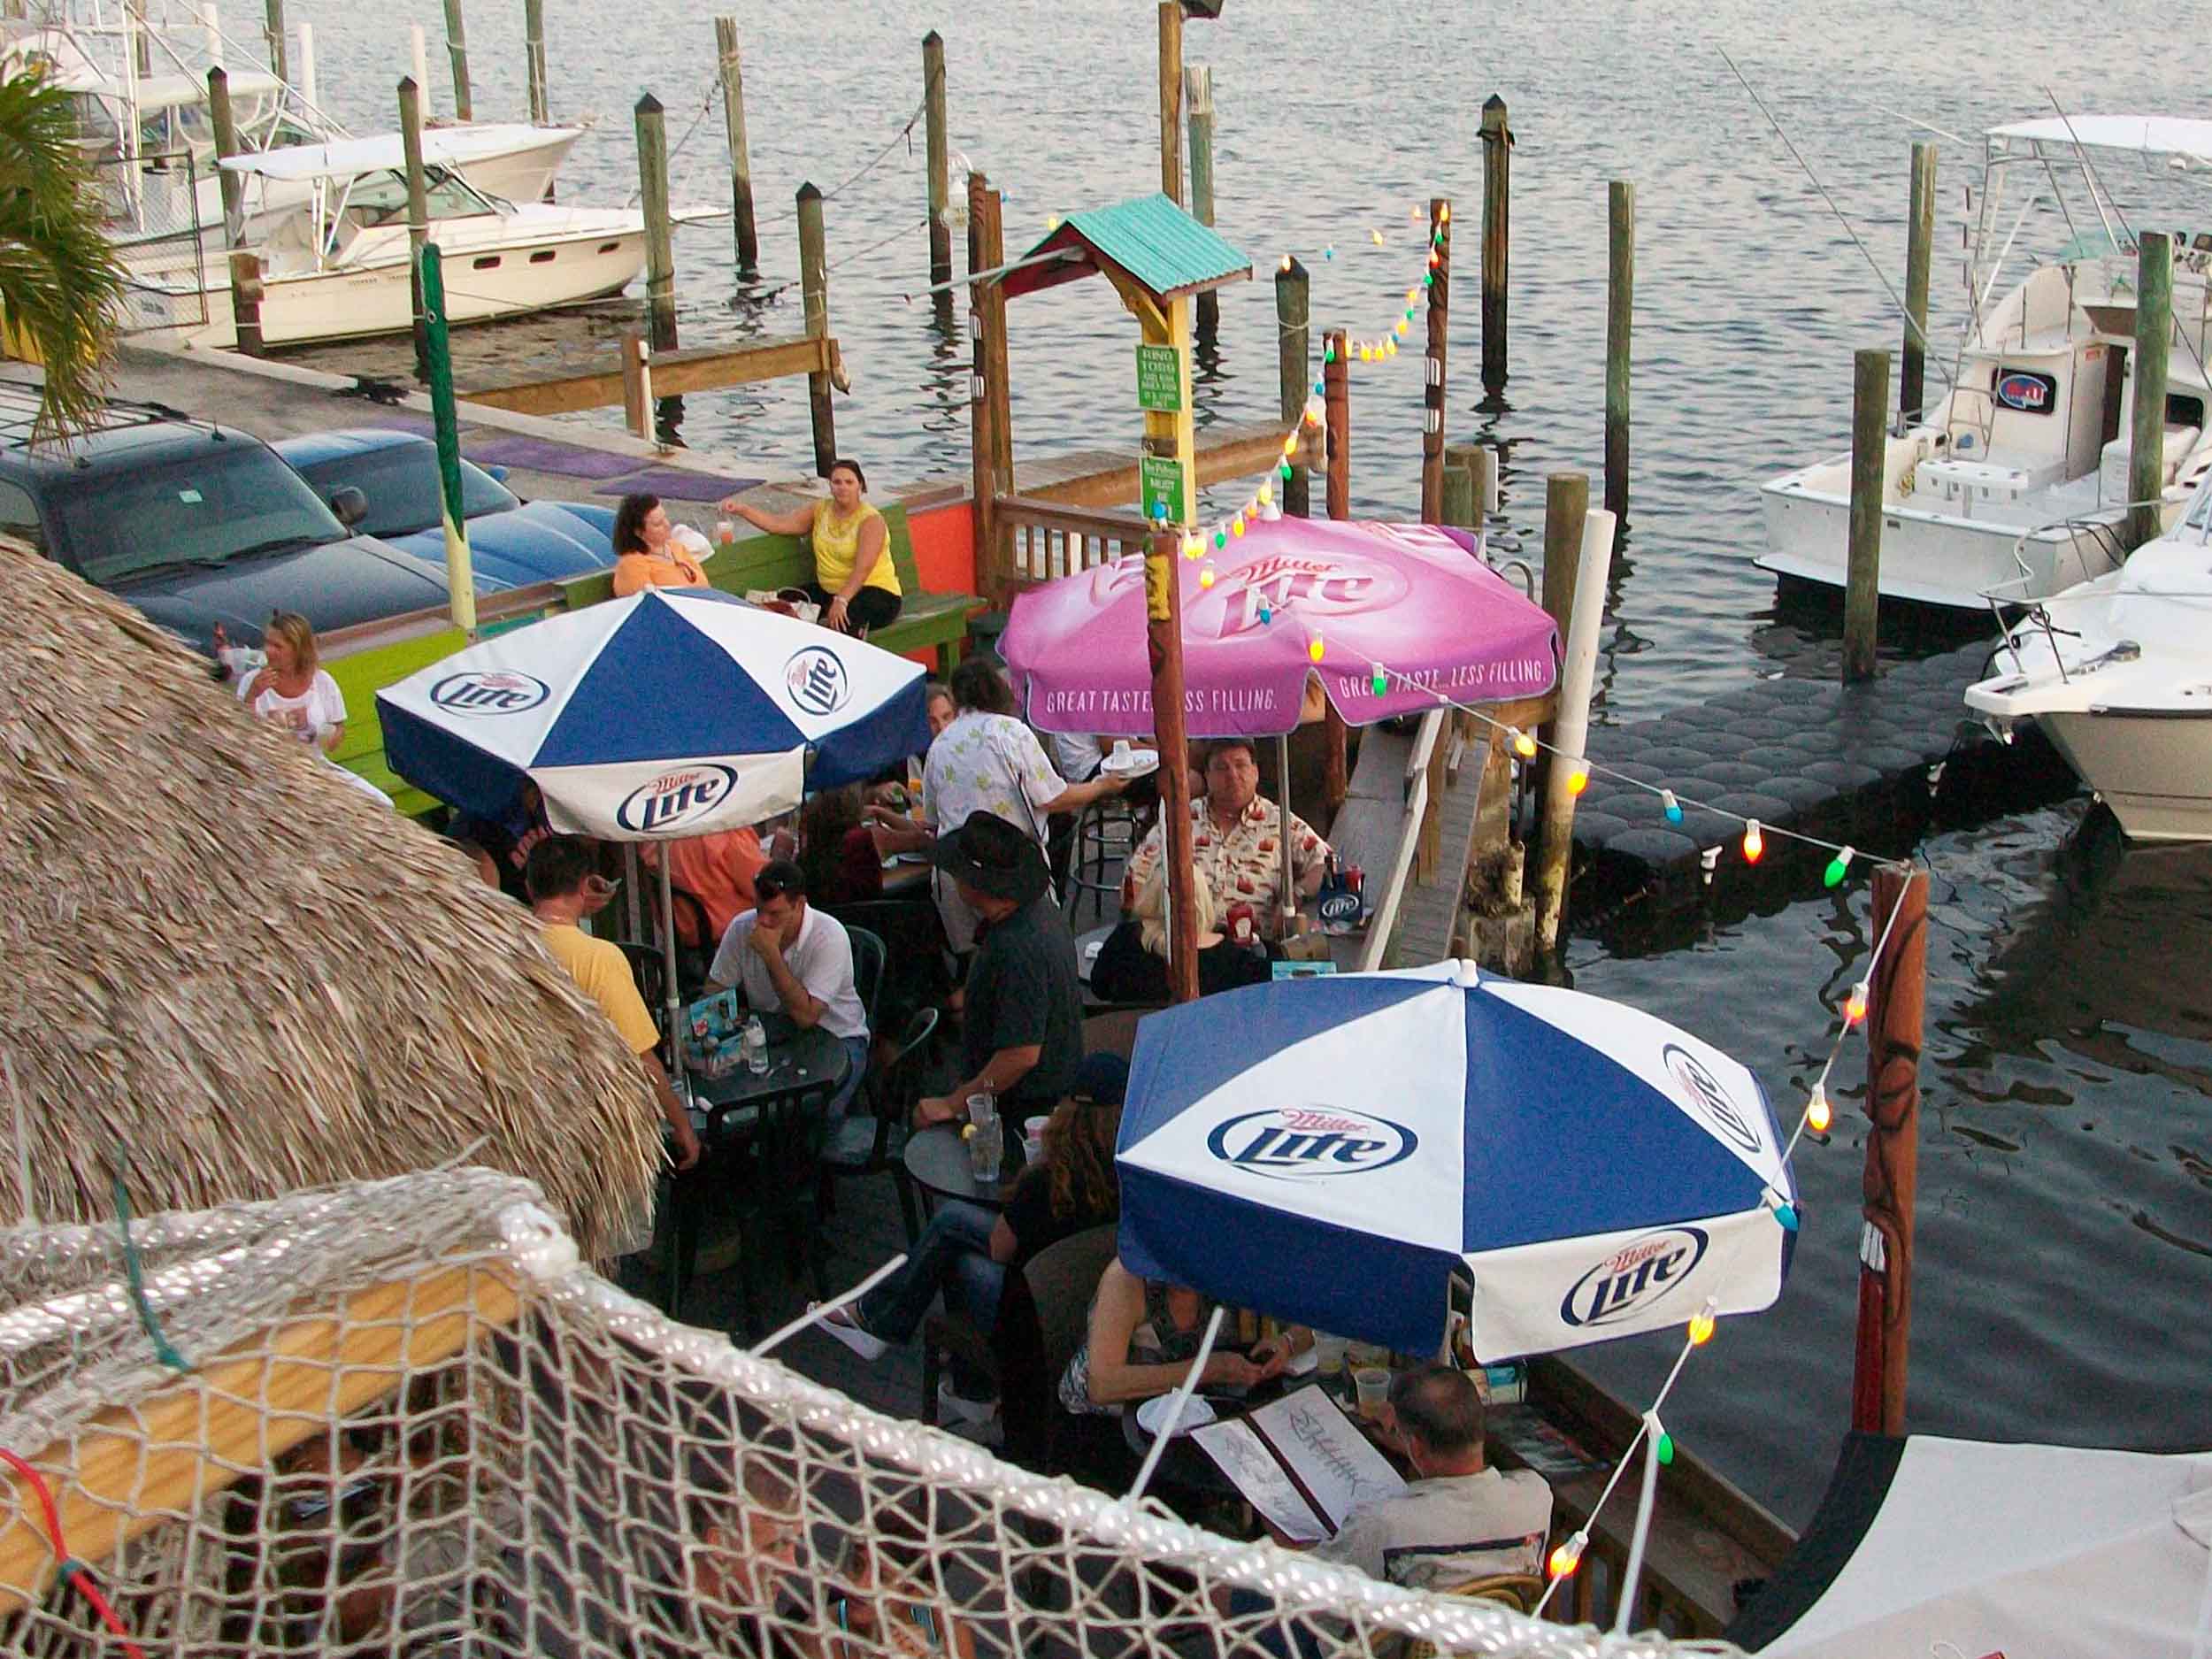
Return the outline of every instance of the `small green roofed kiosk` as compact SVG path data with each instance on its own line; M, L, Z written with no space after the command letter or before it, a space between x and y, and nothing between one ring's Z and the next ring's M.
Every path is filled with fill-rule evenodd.
M1252 260L1162 192L1070 215L999 277L1000 302L1097 274L1104 276L1141 325L1136 388L1144 426L1141 475L1143 516L1155 529L1146 558L1148 624L1156 733L1164 762L1158 775L1169 883L1171 992L1178 1002L1197 996L1194 858L1187 769L1173 760L1187 753L1179 596L1174 565L1195 521L1196 465L1191 392L1191 302L1195 295L1252 278Z

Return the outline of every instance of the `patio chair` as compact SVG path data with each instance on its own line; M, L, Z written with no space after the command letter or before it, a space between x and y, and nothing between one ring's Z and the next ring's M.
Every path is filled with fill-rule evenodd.
M919 1223L917 1197L900 1159L912 1109L921 1094L921 1073L941 1017L939 1010L926 1007L913 1014L881 1067L872 1067L855 1107L833 1129L822 1156L825 1209L833 1211L834 1181L887 1171L894 1174L907 1241L910 1248L918 1236ZM857 1110L864 1099L867 1110Z
M1459 1598L1502 1603L1525 1615L1532 1612L1545 1589L1544 1579L1536 1573L1494 1573L1476 1578L1462 1584L1443 1588L1440 1593ZM1379 1652L1387 1644L1398 1659L1438 1659L1440 1650L1433 1642L1419 1638L1408 1640L1391 1636L1376 1642Z
M866 927L845 922L850 945L856 991L861 1002L872 1033L877 1029L879 1009L886 970L887 953L884 939Z
M667 1313L680 1320L682 1297L695 1272L705 1211L713 1202L724 1202L737 1218L740 1245L737 1262L747 1336L760 1334L758 1285L755 1274L771 1240L782 1240L789 1262L804 1262L816 1300L828 1298L826 1250L821 1225L818 1167L826 1132L819 1092L806 1095L787 1095L748 1108L745 1128L726 1130L718 1110L703 1137L710 1151L696 1169L678 1175L669 1263Z
M945 967L945 941L936 906L925 888L915 897L860 901L824 908L850 929L859 927L874 934L887 948L881 996L885 1025L895 1026L914 1010L941 1004L952 984ZM870 1014L873 1029L878 1010L872 1005Z

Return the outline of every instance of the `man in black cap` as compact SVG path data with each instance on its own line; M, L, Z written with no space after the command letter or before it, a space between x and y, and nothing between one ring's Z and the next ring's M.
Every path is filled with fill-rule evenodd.
M920 1101L916 1116L922 1125L961 1117L969 1095L987 1092L997 1095L1000 1118L1011 1142L1025 1115L1048 1112L1071 1086L1083 1054L1081 995L1074 942L1049 895L1049 872L1034 837L996 815L979 812L932 844L930 860L953 880L963 901L977 910L984 924L965 985L963 1079L949 1094Z

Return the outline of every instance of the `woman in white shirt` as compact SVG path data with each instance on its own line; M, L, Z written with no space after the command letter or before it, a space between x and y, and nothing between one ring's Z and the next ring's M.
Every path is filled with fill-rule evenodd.
M342 739L346 717L342 695L334 679L319 666L319 654L312 626L298 613L277 611L265 628L265 666L241 680L240 698L257 716L326 755L334 751Z

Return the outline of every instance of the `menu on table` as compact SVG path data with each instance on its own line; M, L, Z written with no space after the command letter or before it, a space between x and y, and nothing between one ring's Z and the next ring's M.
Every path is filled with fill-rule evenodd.
M1210 1425L1191 1435L1277 1531L1294 1542L1312 1542L1334 1535L1355 1509L1403 1490L1405 1483L1379 1450L1363 1436L1336 1402L1317 1386L1308 1386L1237 1419Z

